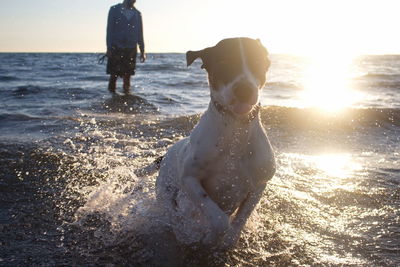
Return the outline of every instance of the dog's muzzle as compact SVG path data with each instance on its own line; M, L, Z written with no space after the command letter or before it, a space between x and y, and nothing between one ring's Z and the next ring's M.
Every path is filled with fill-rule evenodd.
M233 91L236 98L239 102L248 103L250 103L253 96L254 92L256 89L254 86L248 83L239 83L234 87Z
M244 118L239 119L242 123L246 124L251 122L252 121L257 117L259 113L261 108L261 104L259 103L257 103L251 111L251 112L246 115L248 116L242 117ZM217 111L223 115L227 115L236 118L235 114L233 114L231 110L224 107L223 105L216 101L213 101L213 103Z
M255 104L257 103L257 94L258 88L256 88L253 84L246 82L241 82L236 85L233 89L233 93L235 97L235 99L233 103L232 104L232 111L237 114L240 115L246 114L250 112Z

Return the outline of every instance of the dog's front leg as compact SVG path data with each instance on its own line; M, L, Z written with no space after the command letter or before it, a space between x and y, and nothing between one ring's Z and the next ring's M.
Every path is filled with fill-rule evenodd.
M222 243L220 247L222 249L229 249L235 246L238 241L240 237L241 232L248 218L260 200L263 192L265 188L265 185L261 188L254 192L250 192L246 199L242 202L240 206L234 219L232 220L230 228L224 237Z
M206 217L211 224L211 228L202 241L205 245L210 245L217 244L229 228L229 217L220 208L208 195L202 186L199 179L192 176L185 176L182 181L185 189L189 197L200 209Z

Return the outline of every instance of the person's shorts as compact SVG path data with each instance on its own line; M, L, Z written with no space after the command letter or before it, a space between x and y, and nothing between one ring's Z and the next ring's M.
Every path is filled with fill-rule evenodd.
M117 48L113 47L111 50L111 57L108 58L107 65L107 74L120 76L129 75L134 75L135 73L136 66L137 48Z

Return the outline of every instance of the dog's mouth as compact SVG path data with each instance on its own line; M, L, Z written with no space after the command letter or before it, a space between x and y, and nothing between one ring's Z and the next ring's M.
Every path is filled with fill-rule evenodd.
M238 115L245 115L249 113L250 113L254 106L253 104L247 103L238 102L236 103L235 103L231 106L234 113Z
M240 116L242 115L246 115L251 112L253 108L258 102L258 88L250 82L242 81L234 86L232 90L232 96L230 104L231 111L235 114Z
M239 116L243 116L247 115L251 112L258 102L258 97L253 97L250 99L245 100L247 101L240 101L239 99L235 98L231 101L230 106L231 111L235 114Z

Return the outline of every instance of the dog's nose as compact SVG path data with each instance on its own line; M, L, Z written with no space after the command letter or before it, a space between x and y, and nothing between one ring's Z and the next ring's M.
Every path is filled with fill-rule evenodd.
M252 85L248 83L239 83L234 89L234 94L239 101L244 102L250 102L251 99L256 88Z

